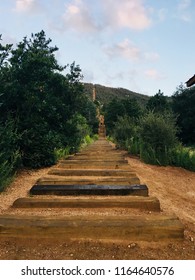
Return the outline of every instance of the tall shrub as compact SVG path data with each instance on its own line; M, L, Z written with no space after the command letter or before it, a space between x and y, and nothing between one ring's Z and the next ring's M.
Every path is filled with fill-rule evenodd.
M120 147L127 149L128 149L128 145L132 140L135 136L135 132L136 130L134 122L135 121L128 116L126 115L123 117L118 117L118 120L114 124L113 134L114 138Z
M175 119L171 114L166 116L157 114L158 113L150 112L140 120L140 127L139 131L141 147L140 145L140 153L141 159L147 163L162 165L168 165L170 160L169 157L170 152L177 144L177 140L176 136L177 128L175 124Z
M4 125L0 124L0 191L1 191L6 187L10 180L20 163L20 155L17 143L18 141L18 137L16 129L15 131L15 126L13 121L8 119Z

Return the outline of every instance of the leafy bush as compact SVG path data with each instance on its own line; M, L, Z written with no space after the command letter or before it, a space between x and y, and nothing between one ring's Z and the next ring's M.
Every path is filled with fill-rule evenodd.
M176 147L176 148L171 151L171 164L175 166L182 167L186 169L191 171L195 171L195 150L189 148L183 147L181 144Z
M81 145L83 140L86 135L90 135L90 131L91 132L86 120L83 116L79 114L75 114L67 123L66 126L66 132L64 138L66 145L70 146L71 147L71 151L69 152L77 152L79 149L80 145Z
M22 149L23 147L22 154L23 162L24 166L30 167L33 168L38 168L44 166L49 166L54 165L56 161L55 157L54 150L58 145L57 145L55 136L51 131L47 131L46 127L45 130L42 125L36 125L36 128L34 127L27 132L25 136L23 136L22 143Z
M55 148L54 151L55 158L56 162L61 159L66 159L70 153L70 148L71 147L67 146L64 148Z
M135 135L135 126L133 121L129 116L125 115L124 117L118 117L118 120L114 124L113 134L114 138L121 148L128 148L127 145L129 141L129 139L133 139L133 138Z
M135 136L131 138L126 140L126 146L129 153L133 155L140 155L140 141L138 135L135 134Z
M5 125L0 124L0 177L0 191L2 191L7 185L10 181L16 170L19 166L21 162L21 158L18 147L17 143L18 141L18 137L17 132L14 127L16 126L12 120L7 120L9 121L6 121Z
M178 143L176 136L177 128L175 124L175 119L171 114L165 116L150 112L140 120L140 127L139 131L140 139L140 155L141 159L148 163L162 165L167 165L170 161L169 157L169 153Z

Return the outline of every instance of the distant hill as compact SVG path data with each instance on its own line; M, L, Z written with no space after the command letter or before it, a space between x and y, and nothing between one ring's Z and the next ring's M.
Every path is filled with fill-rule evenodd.
M146 95L141 94L122 88L116 88L108 87L96 84L95 83L96 93L96 100L97 100L102 104L106 104L112 100L114 98L120 99L133 98L137 100L140 105L145 106L147 102L150 97ZM92 99L93 86L95 86L93 84L89 83L84 83L84 88L87 95Z

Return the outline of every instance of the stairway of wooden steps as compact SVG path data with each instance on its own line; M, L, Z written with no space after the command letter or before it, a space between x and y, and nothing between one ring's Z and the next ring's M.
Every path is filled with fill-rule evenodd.
M155 242L175 240L182 240L184 235L184 229L182 224L176 216L172 215L167 215L161 211L158 198L149 196L149 191L147 186L139 183L140 181L135 172L128 163L126 159L127 154L114 148L103 135L99 139L78 153L60 161L57 166L51 168L46 176L39 178L29 191L29 196L17 199L6 214L0 216L0 236L14 237L51 238L60 238L65 240L76 239L81 239L117 241L155 241Z

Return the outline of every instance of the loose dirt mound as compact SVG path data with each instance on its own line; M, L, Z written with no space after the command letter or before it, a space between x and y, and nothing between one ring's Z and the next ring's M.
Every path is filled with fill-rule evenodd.
M141 183L148 185L149 189L149 195L158 197L160 201L161 207L164 212L172 214L176 214L185 226L185 241L169 243L154 243L142 242L136 243L132 242L126 243L113 243L85 241L76 241L66 242L58 240L49 240L45 239L37 240L11 238L13 239L0 238L0 259L92 259L182 259L195 259L195 173L180 168L168 167L159 167L143 164L138 158L128 158L129 163L135 171L140 179ZM0 194L0 214L4 214L10 212L9 208L17 198L27 196L30 189L37 179L47 174L49 168L36 171L28 170L20 171L11 185L4 193ZM112 214L116 214L114 208ZM42 214L42 209L39 213Z

